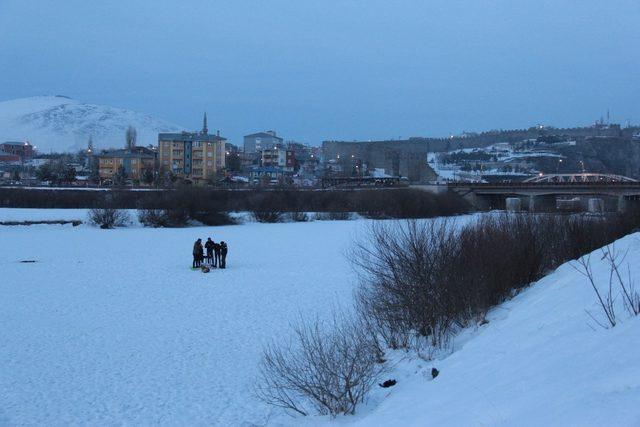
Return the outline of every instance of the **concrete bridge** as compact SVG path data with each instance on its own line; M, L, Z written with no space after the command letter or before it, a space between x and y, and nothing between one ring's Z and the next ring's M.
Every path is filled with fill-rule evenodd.
M555 210L564 206L568 208L572 205L581 205L584 209L591 198L598 200L597 205L601 205L603 210L616 210L623 211L632 203L640 201L640 182L624 176L605 174L585 173L581 174L559 174L541 175L522 182L496 183L464 183L460 182L448 184L448 188L460 194L478 209L507 209L507 199L520 199L513 206L521 205L530 211L548 211Z

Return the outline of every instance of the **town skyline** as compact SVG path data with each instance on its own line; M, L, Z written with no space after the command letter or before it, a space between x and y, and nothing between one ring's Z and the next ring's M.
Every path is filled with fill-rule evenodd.
M193 126L184 126L137 111L126 110L111 106L80 103L79 101L63 95L54 96L34 97L9 101L22 103L22 108L31 100L35 100L34 111L12 118L24 123L26 117L40 119L44 117L58 116L56 120L45 125L37 120L32 124L33 129L37 129L36 134L32 135L26 130L7 134L6 128L0 128L4 133L0 138L7 141L15 141L28 142L38 146L38 151L42 153L61 152L73 152L85 148L89 140L103 142L95 148L110 149L120 148L124 143L123 135L127 127L137 128L135 121L148 116L156 122L155 126L166 125L166 129L153 132L149 140L149 129L145 129L146 138L138 138L141 145L157 145L157 133L168 131L188 132L199 131L202 126L202 115L208 113L204 110L198 118L200 123ZM294 142L317 147L328 141L362 142L373 141L399 141L411 139L434 139L453 138L458 139L462 137L495 132L507 132L534 128L563 130L613 124L623 127L638 127L638 123L628 120L624 123L607 109L597 118L586 118L579 123L543 123L539 121L524 124L520 127L506 128L496 126L484 129L465 129L456 133L452 132L440 135L426 133L411 135L379 135L369 138L356 136L342 139L325 137L318 141L307 141L285 134L274 128L254 129L247 125L240 136L229 137L224 126L215 126L220 123L213 122L209 130L212 135L218 133L230 143L242 148L244 138L254 133L267 132L275 132L285 143ZM43 135L47 135L47 127L54 127L58 130L65 128L64 117L73 118L78 115L84 116L82 126L102 128L117 125L122 128L122 132L111 130L111 137L106 139L92 133L87 129L80 130L77 123L72 123L65 133L74 135L75 145L63 149L58 145L50 146L51 141L43 141ZM113 111L133 114L138 116L133 122L125 117L114 117ZM36 104L51 102L52 99L62 99L72 104L49 105L45 107ZM110 124L95 119L96 115L109 116ZM49 135L53 140L63 138L51 132ZM61 116L56 110L67 110ZM80 108L78 112L71 112L74 107ZM90 116L85 109L93 110ZM102 106L109 110L101 111ZM0 108L0 118L2 115L2 108Z

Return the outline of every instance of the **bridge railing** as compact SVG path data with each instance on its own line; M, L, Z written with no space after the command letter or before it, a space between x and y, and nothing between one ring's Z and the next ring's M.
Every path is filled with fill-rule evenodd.
M594 181L592 182L517 182L495 183L466 183L462 182L448 183L447 186L454 188L458 187L463 188L529 188L552 187L617 187L640 188L640 182L618 182Z

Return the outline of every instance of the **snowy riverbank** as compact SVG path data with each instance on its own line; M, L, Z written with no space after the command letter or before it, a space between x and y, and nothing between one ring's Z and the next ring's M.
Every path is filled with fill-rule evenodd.
M356 280L344 255L368 220L273 224L246 223L240 226L153 229L134 227L104 231L87 225L75 226L0 227L0 325L0 367L0 425L138 424L177 425L351 424L374 425L630 425L640 423L640 319L626 319L612 331L594 327L584 309L597 313L594 295L583 278L567 264L490 313L488 324L464 332L451 355L429 363L402 352L389 355L395 366L387 376L399 380L395 388L374 390L368 404L359 408L355 417L294 419L257 401L251 392L263 343L286 336L299 313L328 315L334 305L349 306ZM208 237L229 242L228 269L204 274L190 270L192 241ZM0 217L15 220L86 218L86 210L0 210ZM640 278L640 233L618 241L618 250L628 251L633 275ZM602 281L609 274L599 256L593 256L594 270ZM432 365L441 371L436 380L429 380Z

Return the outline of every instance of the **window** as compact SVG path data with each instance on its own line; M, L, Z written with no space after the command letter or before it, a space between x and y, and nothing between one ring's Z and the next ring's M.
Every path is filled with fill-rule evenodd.
M207 153L207 157L213 157L213 153L212 151L208 151Z
M207 161L207 166L212 166L213 164L214 163L210 160Z

